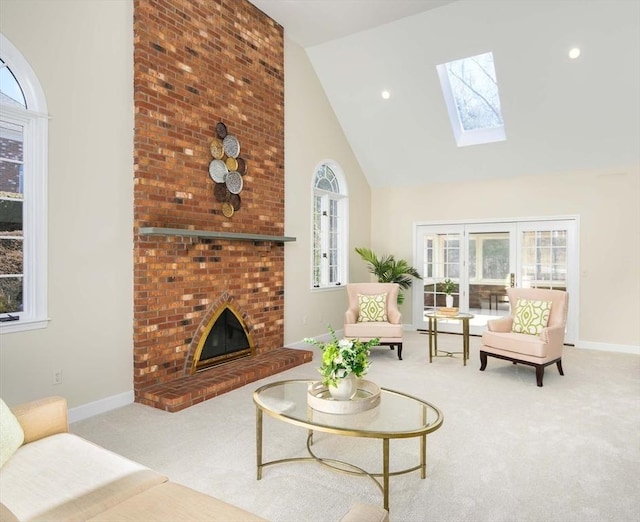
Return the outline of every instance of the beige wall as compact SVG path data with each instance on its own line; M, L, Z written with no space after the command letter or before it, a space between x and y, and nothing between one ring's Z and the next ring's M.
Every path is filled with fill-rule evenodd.
M610 170L544 174L505 179L435 184L421 187L373 189L372 194L372 209L384 208L386 212L372 212L372 246L374 250L392 252L407 259L414 259L413 232L415 223L434 221L488 220L499 218L552 217L578 215L580 220L579 328L577 345L591 343L640 347L640 180L640 170L635 166ZM402 312L406 323L411 316L408 306L411 301L408 295Z
M0 30L21 52L38 76L46 97L50 114L49 143L48 311L51 321L46 329L2 335L0 353L0 395L10 404L52 394L65 395L72 407L132 391L132 173L133 106L132 57L132 2L127 0L64 1L2 0L0 4ZM62 371L62 385L52 385L52 373L56 368Z
M41 0L1 0L0 5L0 30L24 54L42 83L51 115L49 158L49 328L5 335L0 340L0 395L10 404L50 394L66 395L72 407L132 393L132 155L133 123L132 2L128 0L57 1ZM333 159L341 165L347 178L351 204L349 250L362 245L413 260L413 224L418 221L577 214L581 217L580 340L636 346L640 343L638 329L639 303L639 169L553 174L502 180L435 185L408 189L370 190L303 49L287 40L285 49L286 177L286 235L298 237L296 242L286 244L285 343L326 332L326 324L341 328L346 299L343 289L313 293L310 289L310 216L312 171L322 159ZM350 256L350 280L369 280L364 263L354 255ZM62 369L63 384L52 386L52 371ZM402 309L406 321L412 316L409 309Z
M349 253L357 246L368 246L370 239L370 189L336 118L304 50L289 39L285 40L285 235L297 237L297 242L288 243L285 248L285 344L299 342L305 337L326 333L329 323L336 329L342 329L347 300L344 288L319 291L311 291L311 228L312 180L317 164L329 158L340 165L347 180L350 209L349 234ZM350 279L354 281L370 280L364 262L350 254Z

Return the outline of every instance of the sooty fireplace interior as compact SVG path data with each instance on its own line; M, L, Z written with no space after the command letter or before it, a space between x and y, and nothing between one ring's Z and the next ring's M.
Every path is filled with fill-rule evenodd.
M193 371L196 371L232 360L252 355L254 350L254 346L250 335L247 330L243 320L233 308L227 304L222 307L212 318L208 332L204 335L197 349Z

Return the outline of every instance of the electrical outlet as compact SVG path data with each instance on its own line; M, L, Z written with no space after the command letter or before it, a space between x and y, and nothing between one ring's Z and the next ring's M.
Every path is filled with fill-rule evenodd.
M62 374L61 369L57 369L53 371L53 383L54 385L61 384L62 382Z
M303 325L307 325L308 319L306 315L304 316L303 317Z

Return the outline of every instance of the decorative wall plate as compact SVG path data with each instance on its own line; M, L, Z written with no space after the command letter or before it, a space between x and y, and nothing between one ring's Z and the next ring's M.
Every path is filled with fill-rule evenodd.
M225 182L228 190L233 194L237 194L241 192L243 185L243 179L241 175L236 171L232 171L227 174Z
M240 209L241 205L241 199L239 195L237 194L229 194L229 198L228 200L234 208L234 211L238 211Z
M220 139L224 139L226 137L227 133L227 129L225 124L219 121L216 125L216 132L218 136Z
M228 134L223 140L223 144L224 150L229 157L236 158L238 157L240 150L240 145L236 137L232 135Z
M224 150L222 141L218 139L214 138L211 143L210 147L211 155L216 159L222 159L224 155Z
M227 188L225 183L215 183L214 190L214 195L217 201L223 202L229 200L230 193Z
M237 163L237 168L235 169L229 169L232 170L237 170L241 175L245 175L246 173L246 164L245 160L239 157L236 159Z
M236 159L232 157L228 157L225 162L229 171L237 171L238 163Z
M220 183L224 183L228 172L228 169L224 161L218 159L214 159L209 166L209 172L210 176L215 182Z
M224 202L222 205L222 211L224 216L228 218L232 217L234 213L234 209L230 202Z

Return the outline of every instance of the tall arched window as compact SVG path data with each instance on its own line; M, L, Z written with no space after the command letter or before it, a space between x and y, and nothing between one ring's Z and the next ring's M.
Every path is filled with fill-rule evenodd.
M0 329L1 333L46 327L47 321L47 175L48 121L46 100L35 73L22 55L4 35L0 34Z
M345 179L339 166L330 162L323 162L316 169L313 182L313 220L312 287L317 288L333 287L346 284L348 275L347 260L348 202Z

